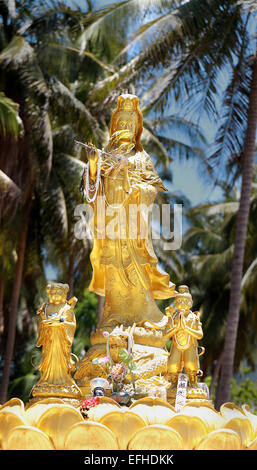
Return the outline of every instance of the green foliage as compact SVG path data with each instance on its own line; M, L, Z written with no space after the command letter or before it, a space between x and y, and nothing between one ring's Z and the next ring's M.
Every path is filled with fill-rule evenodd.
M257 415L257 386L256 382L253 382L248 376L244 381L239 383L234 379L232 379L231 384L230 397L230 401L240 406L246 404L250 406L252 412Z
M31 393L32 387L36 384L39 379L38 375L35 375L31 373L28 374L15 379L11 382L8 390L8 394L9 398L14 397L18 397L25 403L27 403L31 397Z
M4 135L8 132L17 138L19 134L21 134L23 130L22 122L18 114L19 108L18 104L13 102L11 99L7 98L3 92L0 92L0 133Z
M77 324L76 332L74 340L73 349L74 354L77 356L83 355L90 346L90 335L93 330L96 326L97 320L97 309L98 301L97 296L93 293L85 289L82 296L79 300L75 309L75 313Z
M257 415L257 384L247 376L244 381L239 382L234 378L231 380L230 397L229 401L241 407L245 404L249 405L251 412ZM209 375L205 377L204 381L209 389L212 382L212 376ZM213 392L211 398L213 402L215 402L217 387L217 383Z
M135 377L134 373L136 369L137 368L133 358L133 354L124 349L121 349L119 354L120 356L121 363L124 364L127 369L127 373L131 376L131 382L133 386L133 387L135 391Z

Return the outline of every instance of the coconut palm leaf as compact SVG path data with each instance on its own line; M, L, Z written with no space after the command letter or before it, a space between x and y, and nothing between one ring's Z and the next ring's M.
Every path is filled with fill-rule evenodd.
M12 136L16 138L23 133L23 125L21 120L19 116L19 105L9 98L5 96L4 92L0 92L0 127L1 133L4 137L8 133L12 135Z
M144 123L144 127L142 135L142 143L145 150L150 154L157 159L157 166L161 164L164 168L168 168L168 163L172 160L169 154L164 146L160 141L156 135L150 129L146 123Z
M12 211L14 213L21 196L21 191L15 183L15 182L10 179L1 169L0 171L0 218L2 219L8 214Z
M231 168L230 161L242 153L243 143L246 127L246 117L249 104L249 89L252 73L252 57L248 56L249 48L249 39L247 36L247 21L242 31L241 46L236 54L236 62L231 71L231 76L223 95L221 122L216 135L216 151L211 155L210 159L218 159L220 162L225 161L227 165Z
M80 132L84 131L84 139L94 138L96 145L99 145L103 134L99 126L98 122L83 103L75 97L71 90L55 77L51 77L48 81L50 96L50 102L56 118L59 114L63 119L65 110L65 124L70 119L71 122L75 122L77 128L81 127Z

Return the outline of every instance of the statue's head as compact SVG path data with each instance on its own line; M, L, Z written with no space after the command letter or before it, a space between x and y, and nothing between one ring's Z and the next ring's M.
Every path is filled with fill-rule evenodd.
M180 310L189 310L192 308L193 304L192 297L189 291L189 290L188 286L182 285L178 287L178 293L175 298L174 302L177 309Z
M116 109L112 113L110 129L110 138L114 134L120 131L129 131L127 132L121 133L120 143L127 142L133 142L135 151L142 151L143 149L140 140L143 128L143 121L142 114L139 108L139 100L136 95L128 94L123 94L118 97Z
M59 303L65 302L67 298L67 294L69 290L69 285L67 284L57 283L53 282L49 282L46 287L46 291L48 295L50 302L58 304Z
M127 349L128 347L128 333L121 328L117 327L110 333L109 338L109 342L110 352L111 356L114 361L115 362L119 362L120 358L119 354L121 349Z

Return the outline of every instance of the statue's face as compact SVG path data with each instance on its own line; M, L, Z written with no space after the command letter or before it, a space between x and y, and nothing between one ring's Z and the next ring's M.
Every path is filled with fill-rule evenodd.
M65 303L66 299L66 294L65 294L61 291L56 290L52 290L48 293L50 302L53 303L59 304L60 303Z
M119 142L122 143L127 143L134 142L136 141L137 125L137 121L134 117L129 114L125 113L121 113L121 114L118 120L117 120L115 132L120 131L129 131L123 135L120 136Z
M187 311L192 307L192 302L186 297L178 297L176 298L175 299L175 304L178 309L183 309Z
M130 135L134 136L136 132L136 122L128 118L124 117L122 117L122 118L118 120L117 126L117 130L127 130L132 134Z

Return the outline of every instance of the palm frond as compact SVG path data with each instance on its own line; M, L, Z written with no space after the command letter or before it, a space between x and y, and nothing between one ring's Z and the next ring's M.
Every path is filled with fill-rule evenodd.
M16 138L23 133L23 126L22 121L19 116L19 105L9 98L5 96L4 92L0 92L0 131L4 137L8 133L12 135L15 139Z
M68 231L68 220L66 204L65 198L62 187L59 182L57 177L52 170L46 187L41 189L40 196L41 204L41 209L42 225L44 228L44 238L49 238L53 240L59 240L60 250L67 237Z
M231 171L231 165L235 160L235 156L242 153L244 139L246 128L249 99L249 92L252 74L252 57L247 54L249 47L249 40L246 28L247 23L242 30L241 43L235 65L232 67L230 79L223 95L223 101L221 121L215 140L216 146L216 150L209 158L213 160L226 161L228 166L228 170Z
M255 0L238 0L237 2L238 6L242 7L242 9L246 11L250 11L252 13L256 13L257 11L257 5Z
M173 45L173 35L176 35L182 39L183 36L182 23L177 14L176 8L178 2L172 1L174 2L170 2L169 9L175 9L172 12L168 11L140 26L135 33L131 35L131 39L125 47L121 51L115 60L119 60L125 54L135 45L141 50L148 49L148 54L152 62L154 57L155 57L159 63L160 57L160 52L162 53L162 47L166 47L166 54L168 49L171 49ZM161 57L164 58L162 54Z
M56 44L52 43L48 46L55 48L56 49L64 49L70 51L72 51L80 55L80 59L82 55L88 58L94 62L105 72L109 75L113 74L114 72L114 68L100 60L96 55L91 52L87 51L82 51L79 49L73 46L61 44Z
M34 50L26 40L21 36L14 36L9 44L1 51L0 56L0 64L3 68L7 69L16 70L26 63L34 61Z
M5 5L7 9L8 13L9 16L12 20L16 18L16 1L14 0L3 0L3 2Z
M239 202L237 201L223 201L225 202L202 204L197 206L192 209L192 212L199 214L203 213L204 214L208 217L209 216L214 216L222 213L226 214L235 214L237 211L239 206Z
M247 283L252 282L252 278L254 271L256 271L257 263L257 258L255 258L251 263L250 265L244 274L241 283L241 288L243 289L246 287ZM255 273L255 281L256 279L256 272Z
M140 61L137 65L137 73L132 77L144 77L144 81L149 78L152 70L159 70L155 79L145 95L144 100L148 105L148 110L153 109L163 111L170 96L182 96L184 100L186 95L190 96L191 89L195 93L195 84L200 88L197 97L202 99L203 104L211 114L215 108L215 97L216 91L213 78L217 77L218 73L226 64L232 61L231 50L231 44L236 44L238 25L240 21L239 8L233 7L224 8L223 2L202 2L192 0L179 6L173 14L177 21L179 32L181 28L184 34L182 39L181 34L174 35L174 30L169 26L167 16L167 27L163 24L157 39L153 34L151 43L145 45L140 53L143 66L140 67ZM147 29L146 24L143 29ZM196 96L194 102L197 103Z
M165 168L167 168L168 164L172 159L170 155L167 151L165 147L158 138L149 124L145 121L144 123L144 127L142 135L142 143L144 148L151 156L156 157L159 166L160 164Z
M0 169L0 220L12 211L13 215L15 213L15 209L21 197L22 193L20 189L11 178L10 178Z

